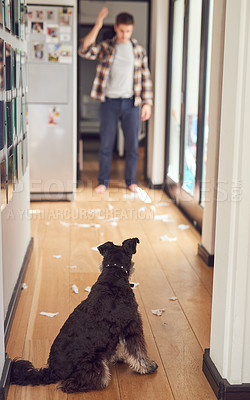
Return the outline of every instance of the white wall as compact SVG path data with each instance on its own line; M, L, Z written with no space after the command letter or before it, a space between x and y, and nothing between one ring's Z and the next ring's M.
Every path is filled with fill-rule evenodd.
M147 171L148 177L152 184L155 185L163 184L164 178L165 145L166 117L166 95L167 73L168 36L169 2L169 0L152 0L151 27L151 40L150 65L154 89L154 103L152 115L149 122L148 137L148 160Z
M249 361L250 343L250 254L249 250L250 236L250 209L249 205L250 193L250 182L249 178L250 162L249 152L250 144L250 6L249 0L227 0L226 11L225 40L221 116L221 126L219 164L219 191L218 195L213 292L211 332L211 345L210 354L212 360L223 378L227 379L230 384L250 383L250 365Z
M30 239L30 229L28 216L29 202L29 173L27 168L26 174L18 185L18 193L13 193L13 197L12 200L1 213L0 218L0 374L1 374L5 359L4 338L4 321L6 313L12 294L13 289L17 281L18 277L23 261L24 256ZM2 28L0 26L0 37L14 48L17 48L22 51L27 51L26 40L22 41ZM23 211L24 213L24 217L19 219L18 215ZM13 218L7 217L11 214Z
M3 283L4 305L4 315L6 316L7 309L21 268L30 239L30 230L29 209L30 205L29 184L29 168L27 168L26 172L22 179L18 184L11 201L2 212L2 245L3 251L2 255L3 265Z

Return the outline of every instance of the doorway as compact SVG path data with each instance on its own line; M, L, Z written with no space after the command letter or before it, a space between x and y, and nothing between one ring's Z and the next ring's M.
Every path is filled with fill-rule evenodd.
M88 165L86 168L86 161L98 163L99 141L99 107L100 103L90 97L91 89L95 74L96 66L96 62L88 60L78 57L78 155L78 178L82 177L89 172ZM135 20L135 25L133 35L149 54L149 29L150 7L150 0L132 1L118 0L101 2L99 1L79 0L79 9L78 34L79 39L83 37L90 31L94 24L99 11L104 6L109 9L109 13L97 38L97 43L114 36L114 24L116 15L123 11L127 11L133 15ZM140 166L137 176L138 180L145 178L146 165L147 153L146 155L147 143L147 122L141 123L139 131L139 159L138 166ZM124 162L123 157L124 153L123 134L120 126L118 124L117 131L117 140L114 149L114 158L122 163ZM121 168L122 172L125 169Z
M170 13L168 73L167 125L165 172L166 191L170 195L198 229L201 230L202 224L203 207L206 171L206 153L209 129L208 124L211 41L213 0L170 0Z

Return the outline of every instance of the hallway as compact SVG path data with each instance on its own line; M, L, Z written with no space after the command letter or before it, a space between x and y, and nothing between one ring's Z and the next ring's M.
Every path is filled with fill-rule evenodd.
M133 199L120 180L111 186L108 193L100 197L93 192L92 181L88 180L79 185L75 202L31 202L32 213L30 215L34 248L30 264L25 279L28 288L22 291L7 347L7 352L11 358L18 356L31 360L37 367L43 366L46 362L51 344L68 315L88 294L84 289L94 283L98 275L98 266L102 260L100 254L91 248L109 240L119 245L124 239L137 236L140 241L135 257L135 272L131 280L140 284L134 289L143 318L145 336L149 354L159 365L158 373L148 376L140 376L130 372L125 365L111 366L112 379L109 387L103 391L84 394L67 395L57 390L55 385L44 387L10 387L8 400L83 399L117 400L121 399L174 400L214 400L215 396L202 372L202 360L203 350L209 347L209 340L212 280L212 269L206 266L196 254L200 236L192 226L185 230L178 228L179 224L191 225L162 191L151 190L143 187L153 202L149 204L137 198ZM88 160L84 167L90 171L83 176L96 177L97 162ZM116 160L112 166L118 177L123 168L122 161ZM151 310L165 308L162 316L153 315ZM40 312L60 313L52 318L40 315ZM177 241L163 241L160 237L165 235ZM165 221L154 217L168 214ZM72 285L79 287L79 294L73 292ZM81 224L95 224L89 228Z

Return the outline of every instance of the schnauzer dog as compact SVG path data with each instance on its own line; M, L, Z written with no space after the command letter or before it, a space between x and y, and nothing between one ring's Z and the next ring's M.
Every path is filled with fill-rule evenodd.
M142 321L134 295L129 283L129 276L133 271L132 254L136 253L136 247L139 242L138 238L133 238L123 241L122 246L115 245L111 242L107 242L97 247L103 257L103 261L100 268L101 272L88 297L78 305L66 321L52 344L46 368L36 369L30 361L13 359L11 366L10 383L20 385L45 385L60 382L59 387L65 393L84 392L103 389L108 386L110 379L109 362L126 362L132 370L140 374L151 374L158 368L157 364L148 358L143 333Z

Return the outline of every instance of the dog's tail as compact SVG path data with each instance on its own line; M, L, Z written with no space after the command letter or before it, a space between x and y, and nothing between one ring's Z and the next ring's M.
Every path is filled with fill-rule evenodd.
M25 386L26 385L46 385L58 382L59 379L52 373L49 367L45 368L36 369L30 361L14 359L11 363L10 379L10 383L13 384Z

